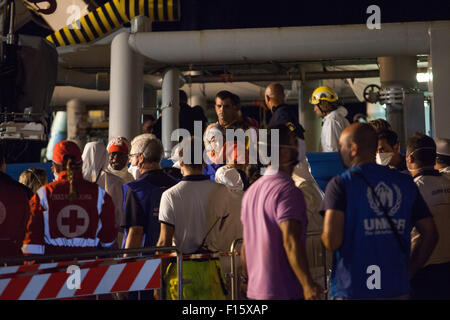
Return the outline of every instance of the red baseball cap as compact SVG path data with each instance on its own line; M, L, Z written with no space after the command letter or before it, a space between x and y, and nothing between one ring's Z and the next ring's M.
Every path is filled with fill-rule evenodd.
M107 149L108 153L119 152L128 154L130 149L128 141L124 138L122 137L118 137L113 139L109 142Z
M53 154L52 161L57 164L61 165L65 165L67 161L67 156L73 157L75 162L76 163L80 163L82 160L82 155L80 149L77 144L71 141L65 140L59 142L54 146L53 150ZM63 158L66 157L66 159Z

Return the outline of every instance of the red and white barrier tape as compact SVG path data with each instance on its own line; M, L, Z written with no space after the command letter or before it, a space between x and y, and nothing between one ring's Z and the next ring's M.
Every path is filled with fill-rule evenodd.
M0 268L0 300L26 300L55 299L122 292L136 291L160 288L161 280L161 259L156 259L146 260L130 261L122 260L117 262L124 262L105 265L105 260L100 260L80 262L79 276L80 284L79 289L69 286L68 281L72 274L66 271L71 262L65 262L7 267Z
M156 258L151 259L140 257L103 259L83 261L73 261L4 267L0 267L0 300L24 300L57 299L94 295L155 289L159 289L161 284L161 258L177 257L176 253L158 254ZM231 256L232 252L218 253L210 253L188 254L183 255L183 260L210 259ZM71 273L66 272L71 265L78 266L80 273L80 289L69 289L68 281Z

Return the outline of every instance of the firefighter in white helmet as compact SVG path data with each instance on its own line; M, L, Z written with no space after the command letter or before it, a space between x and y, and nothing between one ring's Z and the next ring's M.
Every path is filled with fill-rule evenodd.
M321 86L315 89L311 97L310 103L314 105L314 110L317 116L323 118L322 122L321 143L321 148L323 152L338 152L339 138L342 131L349 125L349 121L345 117L348 113L345 108L337 105L338 98L337 94L332 88L325 86Z

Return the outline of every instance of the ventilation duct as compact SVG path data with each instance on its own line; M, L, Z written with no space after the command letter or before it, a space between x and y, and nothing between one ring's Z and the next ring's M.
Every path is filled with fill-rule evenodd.
M176 21L180 20L180 0L113 0L106 3L95 10L80 18L80 19L48 36L47 39L58 47L78 44L90 42L109 34L134 18L141 15L149 17L153 21Z

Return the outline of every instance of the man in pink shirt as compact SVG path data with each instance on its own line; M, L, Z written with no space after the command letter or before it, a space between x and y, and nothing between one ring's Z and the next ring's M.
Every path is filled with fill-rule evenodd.
M244 195L242 204L241 215L243 226L244 246L242 252L248 275L248 284L247 297L251 299L261 299L265 300L280 299L284 300L297 299L319 299L323 289L313 281L308 266L305 248L307 221L305 202L302 192L296 187L291 177L292 171L297 163L298 153L296 138L286 126L276 126L272 130L279 130L280 141L272 141L271 145L276 144L279 151L279 165L270 164L264 175L251 186Z

